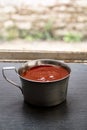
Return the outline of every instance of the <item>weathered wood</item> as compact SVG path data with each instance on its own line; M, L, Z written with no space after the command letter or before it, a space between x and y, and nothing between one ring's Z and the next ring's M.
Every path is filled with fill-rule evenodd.
M46 58L50 59L49 58L61 60L87 60L87 52L65 52L51 51L23 51L25 52L21 51L1 51L0 54L0 59L3 60L25 60L34 59L45 58L48 59Z

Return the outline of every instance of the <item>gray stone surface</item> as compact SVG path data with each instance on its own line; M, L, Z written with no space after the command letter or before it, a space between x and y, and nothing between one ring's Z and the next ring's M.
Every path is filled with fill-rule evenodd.
M52 51L50 52L54 51L63 52L61 51L68 52L87 52L87 42L71 43L66 43L62 41L39 41L29 42L25 40L21 40L17 39L18 40L4 42L0 42L0 50L10 51L14 50L13 51L17 50L15 51Z
M76 33L76 35L81 35L82 37L86 37L87 35L87 1L85 0L49 0L51 1L47 0L42 1L40 0L17 0L13 1L9 0L0 0L0 29L2 33L3 29L5 32L8 26L8 28L16 27L19 29L23 29L27 30L28 29L31 33L32 29L33 31L37 31L36 30L44 32L44 29L47 23L48 23L48 27L51 21L52 24L50 30L53 36L57 36L55 37L61 36L65 36L68 32L71 33ZM4 34L3 32L3 34L2 37Z
M87 60L87 44L86 42L78 43L72 43L56 42L45 41L39 42L41 41L33 42L28 42L21 40L14 40L16 41L0 43L0 59L3 60L25 60L41 58L50 58L62 60Z

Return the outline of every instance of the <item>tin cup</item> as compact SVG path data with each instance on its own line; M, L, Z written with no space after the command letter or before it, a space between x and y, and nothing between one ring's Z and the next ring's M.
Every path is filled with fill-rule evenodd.
M57 60L49 59L39 59L35 60L29 61L25 63L23 64L25 65L21 66L17 71L15 67L3 67L2 72L4 78L9 82L14 85L21 90L22 93L24 98L24 101L30 104L37 106L43 106L45 107L50 106L54 106L59 104L66 100L67 94L68 84L71 70L69 66L66 64ZM27 79L21 76L22 73L26 71L29 67L37 66L38 65L53 65L60 66L64 68L68 71L68 75L60 79L52 81L47 82L43 82L32 80ZM6 76L5 71L8 70L10 71L14 69L15 71L19 77L21 82L21 86L20 86L11 80Z

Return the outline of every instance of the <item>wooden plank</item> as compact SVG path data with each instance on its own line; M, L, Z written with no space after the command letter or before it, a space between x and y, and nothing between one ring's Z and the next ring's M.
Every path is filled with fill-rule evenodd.
M48 59L53 58L51 59L66 60L87 60L87 52L65 52L51 51L53 52L49 51L23 51L25 52L21 51L7 51L3 52L5 51L0 51L0 59L3 60L23 60L36 59L40 59L38 58L43 59L44 58Z

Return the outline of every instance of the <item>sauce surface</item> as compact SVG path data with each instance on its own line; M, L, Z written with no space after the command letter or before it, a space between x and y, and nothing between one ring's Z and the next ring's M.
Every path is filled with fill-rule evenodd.
M41 66L36 66L29 69L25 72L21 74L21 76L27 79L37 81L43 82L47 82L57 80L62 78L68 75L69 73L66 69L60 66L48 65L39 65Z

